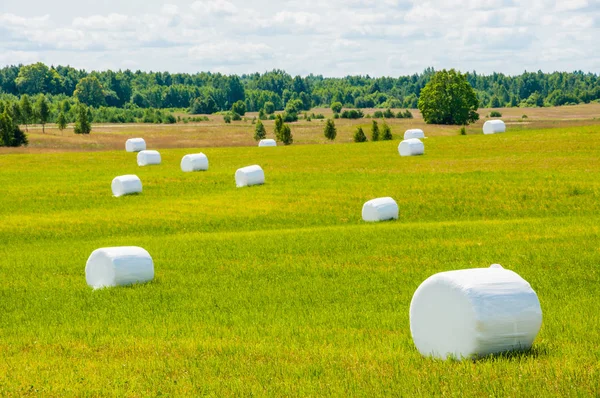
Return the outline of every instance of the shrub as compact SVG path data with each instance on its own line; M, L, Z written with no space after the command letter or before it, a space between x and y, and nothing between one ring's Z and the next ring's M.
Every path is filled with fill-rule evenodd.
M354 140L354 142L366 142L367 140L367 138L363 131L362 127L358 127L355 133L353 138Z
M231 123L231 115L227 114L226 113L223 117L225 123Z
M466 126L462 126L460 130L460 135L466 135Z
M335 102L331 104L331 110L336 114L341 112L342 108L342 103L338 102Z
M347 110L341 113L341 118L348 119L359 119L364 117L364 115L362 111L357 109L353 109L351 110Z
M498 111L491 111L490 114L491 117L502 117L502 114Z
M242 120L242 119L240 115L241 114L235 113L237 112L232 112L231 115L231 120L236 121L238 121Z
M522 115L522 119L526 119L529 117L526 115Z
M384 111L383 116L386 118L394 118L395 116L393 112L389 108Z
M268 101L266 102L265 102L262 110L263 110L266 115L270 115L274 113L275 111L275 107L273 102Z
M240 100L237 100L232 106L231 110L234 114L238 114L239 115L244 116L246 111L246 106L244 101Z
M379 111L375 111L373 115L373 118L383 118L384 116L383 117L383 112Z
M165 119L165 123L171 124L175 124L177 121L175 117L171 114L168 114Z
M406 109L404 113L404 118L409 119L413 119L413 116L411 112L407 109Z
M274 114L270 114L272 115L269 115L268 120L275 120L276 118Z

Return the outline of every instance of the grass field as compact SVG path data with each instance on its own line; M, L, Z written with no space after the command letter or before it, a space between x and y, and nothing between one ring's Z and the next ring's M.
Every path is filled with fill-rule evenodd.
M312 396L598 396L600 386L600 126L590 121L587 126L572 125L554 129L516 128L503 135L446 136L433 134L426 142L426 156L402 159L397 152L398 141L347 145L302 145L272 148L242 147L161 150L163 165L138 169L134 154L116 151L4 154L0 158L0 390L4 395L83 396L109 395ZM527 279L539 296L545 320L531 352L472 361L444 362L420 357L411 340L408 313L411 296L420 283L435 272L486 266L497 262ZM93 291L85 283L84 264L94 248L135 244L148 250L155 261L156 280L144 285ZM365 225L359 217L363 202L379 196L394 196L400 207L399 221ZM115 175L136 173L145 184L142 195L112 198L109 184ZM266 185L236 190L233 176L236 168L259 163L266 172ZM182 155L201 150L210 158L209 172L181 173L178 165Z

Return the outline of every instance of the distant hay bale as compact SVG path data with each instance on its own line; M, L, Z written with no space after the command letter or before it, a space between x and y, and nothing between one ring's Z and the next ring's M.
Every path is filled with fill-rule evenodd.
M112 180L111 188L114 196L119 197L125 195L137 193L142 193L142 183L138 176L134 175L124 175L116 177Z
M404 140L410 139L414 138L419 139L425 138L425 135L423 130L419 129L409 129L408 131L407 129L404 135Z
M264 172L260 166L256 165L253 165L238 169L235 174L236 186L241 187L264 184L265 180Z
M506 131L506 127L505 123L501 120L489 120L484 123L483 129L483 133L487 135L490 134L504 133Z
M530 349L540 329L542 321L542 311L538 297L528 282L515 273L496 264L489 268L469 269L439 273L430 277L421 284L415 292L410 305L410 329L416 347L422 355L445 359L452 356L458 359L483 356L506 351Z
M137 160L138 166L157 165L161 164L161 156L159 152L155 150L144 150L139 152L137 156Z
M138 247L130 246L128 247L117 247L101 248L93 251L87 261L85 269L87 284L95 289L105 287L123 286L150 281L154 278L154 266L153 261L149 253L145 249Z
M390 197L372 199L364 204L362 210L362 217L364 221L371 222L385 221L387 220L398 219L399 210L396 201Z
M206 155L202 153L196 154L190 154L186 155L182 158L180 166L182 171L185 172L204 171L208 170L209 164L208 159Z
M131 138L133 139L128 139L126 142L126 151L129 152L138 152L142 151L146 149L146 143L144 139L142 138Z
M415 156L424 154L424 144L420 140L415 138L411 138L403 141L399 144L398 149L400 156Z
M273 139L261 139L259 142L258 146L261 147L273 147L277 146L276 141Z

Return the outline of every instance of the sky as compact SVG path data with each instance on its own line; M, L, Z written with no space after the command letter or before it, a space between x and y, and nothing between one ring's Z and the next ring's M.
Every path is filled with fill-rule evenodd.
M291 0L269 1L205 0L189 1L167 0L106 0L98 2L55 0L0 0L0 66L41 62L51 65L67 65L88 70L122 69L192 73L202 71L242 74L282 69L293 75L321 74L327 77L338 77L350 75L397 76L423 72L426 67L450 68L487 74L498 72L513 75L528 71L575 71L600 73L600 0L574 0L560 1L538 0Z

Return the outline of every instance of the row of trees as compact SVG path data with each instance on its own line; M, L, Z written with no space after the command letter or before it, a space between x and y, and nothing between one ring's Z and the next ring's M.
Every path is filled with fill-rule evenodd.
M428 68L422 73L409 76L373 78L369 76L349 76L342 78L325 78L320 75L292 76L281 70L239 76L205 72L192 74L132 71L128 70L91 72L76 69L69 66L48 66L42 63L29 65L8 66L0 69L0 93L21 96L25 94L32 96L40 94L71 97L88 106L98 108L102 106L122 108L132 105L142 108L190 108L191 113L211 113L231 110L234 103L243 102L247 111L260 111L272 107L276 110L284 110L291 101L295 101L295 108L307 110L317 106L329 106L336 103L348 108L416 108L423 89L435 73L434 68ZM570 73L558 72L548 74L540 72L527 72L517 76L509 76L502 74L482 75L472 72L464 74L474 90L481 107L563 105L600 100L600 76L579 71Z

